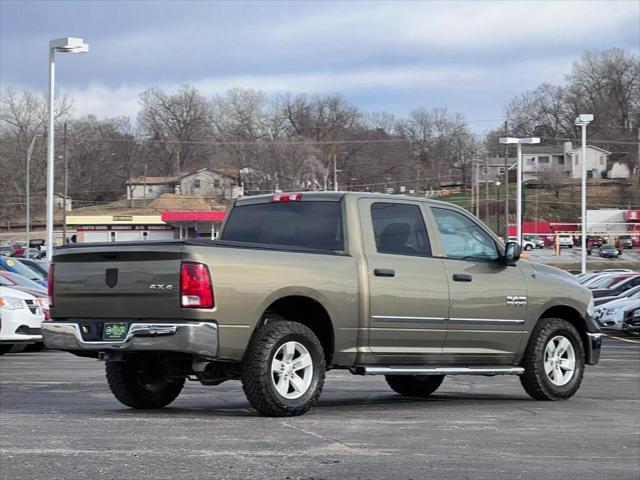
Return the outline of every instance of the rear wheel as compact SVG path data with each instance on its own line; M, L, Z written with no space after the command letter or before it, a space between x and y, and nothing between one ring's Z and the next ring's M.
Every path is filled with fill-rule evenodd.
M532 250L532 246L530 245L526 245L524 249L527 251L528 251Z
M431 375L427 376L421 375L387 375L385 378L389 386L396 392L402 395L418 397L426 397L436 391L442 383L444 379L445 375Z
M113 394L121 403L132 408L145 409L161 408L171 403L178 397L185 383L185 378L170 378L159 355L134 355L125 361L115 362L106 362L106 375L109 386Z
M302 415L317 403L323 386L325 373L325 360L322 346L314 333L307 327L299 323L287 321L274 321L262 327L257 331L251 341L243 361L241 379L244 392L251 405L263 415L277 417Z
M533 332L523 359L523 365L525 372L519 377L526 392L532 397L539 400L562 400L567 399L574 395L580 386L584 372L584 348L578 332L567 320L555 318L546 318L539 321Z

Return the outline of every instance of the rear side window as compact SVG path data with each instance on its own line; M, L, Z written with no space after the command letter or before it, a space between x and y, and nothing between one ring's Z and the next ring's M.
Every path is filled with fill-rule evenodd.
M377 250L379 253L410 255L431 256L431 250L425 225L419 206L399 203L379 202L371 204L371 214Z
M340 252L344 252L344 243L342 221L342 209L341 202L307 201L264 203L234 207L220 237L221 240L307 249Z

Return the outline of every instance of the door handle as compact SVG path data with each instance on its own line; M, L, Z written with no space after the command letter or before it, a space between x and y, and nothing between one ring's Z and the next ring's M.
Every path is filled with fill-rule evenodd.
M453 276L453 280L459 282L471 282L472 280L472 276L468 274L454 274Z
M377 268L375 269L374 270L374 274L375 276L384 277L395 277L395 271L392 269L381 268Z

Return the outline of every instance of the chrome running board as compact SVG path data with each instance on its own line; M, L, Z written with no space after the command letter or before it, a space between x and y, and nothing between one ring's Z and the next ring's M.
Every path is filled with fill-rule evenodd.
M369 367L357 367L351 371L356 374L363 375L520 375L524 373L524 368L520 367L494 367L490 366L476 367L433 367L411 366L373 366Z

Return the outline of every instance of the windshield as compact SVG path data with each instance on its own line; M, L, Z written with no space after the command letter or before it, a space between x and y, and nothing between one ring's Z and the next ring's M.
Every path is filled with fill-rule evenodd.
M290 201L288 202L276 202L237 206L233 208L219 240L288 247L295 247L303 249L342 252L344 247L342 220L342 202L328 201Z
M21 275L15 273L9 272L0 272L0 281L2 285L7 286L17 285L23 287L44 291L43 286Z
M8 271L13 271L30 279L37 280L42 279L42 275L29 268L23 264L18 260L11 258L5 260L6 266L8 267L0 267Z

